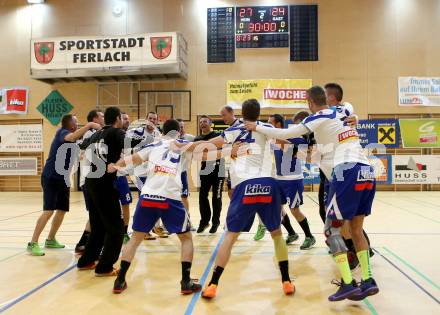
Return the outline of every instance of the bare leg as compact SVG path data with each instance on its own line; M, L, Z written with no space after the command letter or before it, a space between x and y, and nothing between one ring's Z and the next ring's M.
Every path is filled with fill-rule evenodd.
M292 214L295 218L297 222L301 222L302 221L306 218L302 212L301 212L299 208L295 208L291 209L291 211Z
M181 243L181 261L184 262L192 262L193 260L193 245L192 234L189 232L185 232L187 233L177 234L177 235Z
M52 223L51 228L49 234L47 238L49 240L54 240L57 232L59 229L63 221L64 217L66 213L65 211L57 210L53 219L52 218Z
M232 248L238 237L240 233L231 232L227 231L225 235L225 237L221 245L220 246L216 260L216 266L219 266L223 268L225 267L229 260Z
M137 249L139 245L140 245L146 234L147 233L141 232L133 231L132 237L123 249L122 253L121 260L129 262L131 262L135 255Z
M124 226L128 226L130 218L130 208L129 204L124 204L126 205L121 205L123 216Z
M54 212L53 210L45 210L40 216L37 221L32 238L31 242L38 242L38 240L48 221L52 216Z
M363 232L363 226L364 216L356 216L349 222L351 229L351 233L355 248L357 252L365 250L369 250L369 246L366 238Z

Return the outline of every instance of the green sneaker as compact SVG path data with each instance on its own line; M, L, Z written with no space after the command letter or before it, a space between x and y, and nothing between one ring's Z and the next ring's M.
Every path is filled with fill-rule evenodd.
M44 256L45 254L43 250L42 250L37 242L29 242L27 246L27 251L33 256Z
M295 234L289 235L288 235L286 239L286 243L287 245L290 244L299 239L299 236L296 232Z
M254 239L255 241L259 241L259 240L263 239L264 236L266 231L266 227L263 224L259 224L257 230L256 235L255 233Z
M60 244L56 239L52 240L50 240L46 239L45 243L45 247L47 248L58 249L65 248L65 246L64 244Z
M124 244L129 243L127 242L131 239L130 238L128 234L124 234L123 243Z
M303 243L300 247L301 251L302 250L310 249L314 244L315 246L316 240L313 236L311 237L306 237Z

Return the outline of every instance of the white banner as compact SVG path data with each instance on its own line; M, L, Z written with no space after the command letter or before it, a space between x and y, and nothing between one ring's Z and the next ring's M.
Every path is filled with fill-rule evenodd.
M118 36L94 36L72 37L59 37L39 39L32 40L30 49L31 57L31 69L47 70L64 69L94 69L106 67L139 67L143 66L164 64L177 62L178 50L177 33L172 32L168 33L162 33L138 34Z
M28 176L37 175L37 158L33 157L26 158L16 157L12 157L10 158L0 158L0 176L24 176L22 175Z
M440 184L440 155L397 155L392 157L393 181L394 184Z
M399 77L398 85L399 95L399 106L440 106L440 77Z
M42 124L29 124L27 125L0 125L0 152L43 152L43 141Z

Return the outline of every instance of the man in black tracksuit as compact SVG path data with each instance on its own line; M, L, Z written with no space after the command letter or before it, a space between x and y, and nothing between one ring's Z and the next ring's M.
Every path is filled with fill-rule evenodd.
M205 161L201 162L200 179L199 205L201 218L197 233L202 233L209 225L211 217L211 209L208 198L209 191L212 189L212 226L208 233L216 233L217 230L220 224L220 215L222 207L222 194L225 177L224 170L224 161L220 159L215 161ZM212 120L207 116L200 116L199 125L202 134L198 136L193 141L205 141L219 136L219 134L213 131L211 127Z
M118 193L115 186L116 173L107 173L107 166L108 164L117 162L120 158L124 145L125 132L121 129L122 125L121 113L118 107L108 107L104 113L105 125L102 130L98 131L89 138L84 141L80 147L86 149L85 158L90 164L90 170L86 176L85 186L89 195L90 201L89 217L91 226L91 232L83 254L78 262L78 269L83 270L95 269L95 276L113 276L117 274L112 265L118 260L123 241L124 227ZM97 264L94 263L99 260Z

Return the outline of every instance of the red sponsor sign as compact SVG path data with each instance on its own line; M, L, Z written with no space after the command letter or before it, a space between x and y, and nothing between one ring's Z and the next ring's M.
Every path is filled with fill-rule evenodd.
M338 137L339 142L343 142L349 139L353 138L357 138L359 137L357 131L353 129L349 130L348 130L339 134Z
M256 195L258 196L246 196L242 198L242 200L243 204L247 204L266 203L271 203L272 201L272 196Z
M306 100L306 89L291 89L269 88L265 88L264 91L264 99L279 100Z
M1 94L3 99L0 103L0 114L26 114L28 106L28 89L23 87L12 87L10 88L4 88L2 92L0 89L0 96Z

